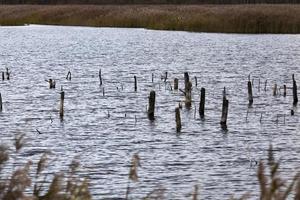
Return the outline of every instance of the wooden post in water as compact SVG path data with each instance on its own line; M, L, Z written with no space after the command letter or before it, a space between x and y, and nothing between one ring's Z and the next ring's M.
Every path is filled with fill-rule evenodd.
M264 87L264 91L266 92L267 88L267 81L266 79Z
M165 72L164 82L166 82L168 77L168 72Z
M7 80L10 80L10 76L9 69L7 67L6 70Z
M6 73L2 72L2 81L6 80L5 79L5 74Z
M194 77L195 81L195 85L197 88L198 83L197 82L197 77L196 76Z
M201 88L200 104L199 107L199 114L202 119L204 118L205 104L205 88Z
M188 86L189 80L189 76L188 72L185 72L184 75L185 91L186 92Z
M150 120L154 120L155 104L155 91L151 91L150 93L149 100L148 113L148 117Z
M192 91L191 93L192 89L192 83L189 81L186 87L185 98L185 104L187 108L190 108L191 107L192 99Z
M137 92L137 78L138 77L134 76L134 91Z
M180 111L178 107L176 108L175 109L176 126L176 131L179 132L181 131L181 122Z
M228 112L229 102L226 98L226 91L224 86L223 96L222 111L221 119L220 123L223 129L226 129L227 125L227 120Z
M152 72L152 84L154 81L154 74Z
M66 77L67 80L71 80L71 72L69 70Z
M99 77L100 85L101 87L103 83L102 82L102 73L100 68L99 70Z
M178 90L178 78L175 78L174 81L174 90Z
M0 111L1 113L3 109L2 102L2 96L0 92Z
M253 99L252 88L252 84L250 80L248 82L248 95L249 105L250 107L253 103Z
M275 82L273 90L273 96L276 96L277 94L277 84Z
M62 120L64 115L64 97L65 93L64 93L63 89L61 89L60 98L60 112L59 110L60 117L61 121Z
M297 90L297 85L294 77L294 73L292 76L293 82L293 105L295 106L296 105L298 101Z
M284 89L283 95L285 98L287 93L286 92L287 89L285 84L283 87Z
M260 93L260 86L261 82L259 77L258 86L258 90Z

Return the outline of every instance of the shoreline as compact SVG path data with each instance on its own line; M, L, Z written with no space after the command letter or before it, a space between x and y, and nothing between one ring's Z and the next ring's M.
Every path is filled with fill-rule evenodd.
M194 32L220 33L269 34L300 34L300 5L255 4L251 5L0 5L0 26L21 26L27 24L50 25L76 26L91 27L99 27L134 28L142 28L154 30L170 30Z

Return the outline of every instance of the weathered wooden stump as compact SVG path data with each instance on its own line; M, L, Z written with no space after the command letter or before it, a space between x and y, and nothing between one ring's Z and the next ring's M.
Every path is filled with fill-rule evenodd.
M277 84L275 82L273 89L273 96L276 96L277 94Z
M138 77L134 76L134 91L137 92L137 78Z
M296 81L294 77L294 73L292 76L293 82L293 104L294 106L297 105L298 100L297 91L297 86Z
M148 113L148 117L150 120L154 120L155 119L154 115L155 111L155 91L151 91L150 93L149 100Z
M0 92L0 111L1 113L3 109L2 100L2 96Z
M71 80L71 72L69 70L66 77L67 80Z
M200 100L199 109L199 114L202 119L204 118L205 106L205 88L201 88Z
M250 107L253 103L253 96L252 89L252 85L251 81L248 81L248 95L249 105Z
M55 88L56 84L55 80L50 79L48 80L49 86L50 90L51 89Z
M220 123L223 129L226 129L227 127L227 120L228 112L229 102L226 98L226 90L224 86L223 96L222 111L221 119Z
M60 108L59 113L61 121L62 120L64 115L64 100L65 94L63 90L61 90L60 97Z
M185 93L188 86L189 80L189 76L188 72L185 72L184 75L185 91Z
M180 110L177 106L177 108L175 108L175 112L176 126L176 131L179 132L180 132L182 127L181 124Z
M100 85L101 87L103 83L102 80L102 72L100 68L99 70L99 79Z
M178 78L175 78L174 81L174 90L178 90Z
M191 107L192 99L192 83L190 82L188 82L185 93L185 105L188 109L189 108Z

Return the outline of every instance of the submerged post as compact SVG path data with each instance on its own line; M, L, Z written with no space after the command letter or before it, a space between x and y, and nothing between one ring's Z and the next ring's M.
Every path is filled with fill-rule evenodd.
M137 89L137 78L138 77L134 76L134 90L136 93Z
M196 76L194 77L195 81L195 85L197 88L198 83L197 82L197 77Z
M286 97L287 91L286 93L287 89L285 84L283 87L284 89L283 96Z
M178 78L175 78L174 81L174 90L178 90Z
M298 101L297 90L297 85L294 77L294 73L292 76L293 82L293 105L296 105Z
M10 80L10 73L8 68L6 68L7 81L8 80Z
M222 111L221 119L220 123L223 129L225 129L227 126L227 122L228 110L229 102L226 98L226 91L224 86L223 96Z
M192 92L191 94L192 88L192 83L189 81L186 87L185 98L185 104L187 108L190 108L191 107L192 99Z
M200 104L199 107L199 114L201 118L204 118L205 102L205 88L201 88Z
M165 72L164 82L166 82L168 77L168 72Z
M71 72L69 70L66 77L67 80L71 80Z
M267 81L266 79L264 86L264 91L268 90L267 89Z
M102 86L102 73L100 68L99 70L99 76L100 86Z
M152 84L154 81L154 74L152 72Z
M176 109L175 107L175 112L176 126L176 131L179 132L181 131L181 122L180 111L178 107Z
M273 90L273 96L276 96L277 94L277 84L275 82Z
M0 92L0 111L1 113L3 109L2 104L2 96Z
M188 86L189 80L189 76L188 72L185 72L184 75L184 79L185 83L184 81L185 85L185 93L186 91Z
M64 114L64 94L65 94L63 90L61 90L60 97L60 109L59 114L62 121Z
M5 79L5 74L6 73L2 72L2 81L6 80Z
M148 115L148 117L150 120L154 120L155 104L155 91L151 91L150 93L149 100Z
M252 84L250 80L248 82L248 95L249 105L250 107L253 103L253 99L252 88Z

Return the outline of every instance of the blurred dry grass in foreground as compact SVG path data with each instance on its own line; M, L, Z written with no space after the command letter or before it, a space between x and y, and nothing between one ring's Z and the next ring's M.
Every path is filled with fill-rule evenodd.
M7 25L41 24L54 25L73 25L101 27L128 27L143 28L165 30L177 30L201 32L247 33L300 33L300 5L278 5L263 4L259 5L4 5L0 6L0 25Z

